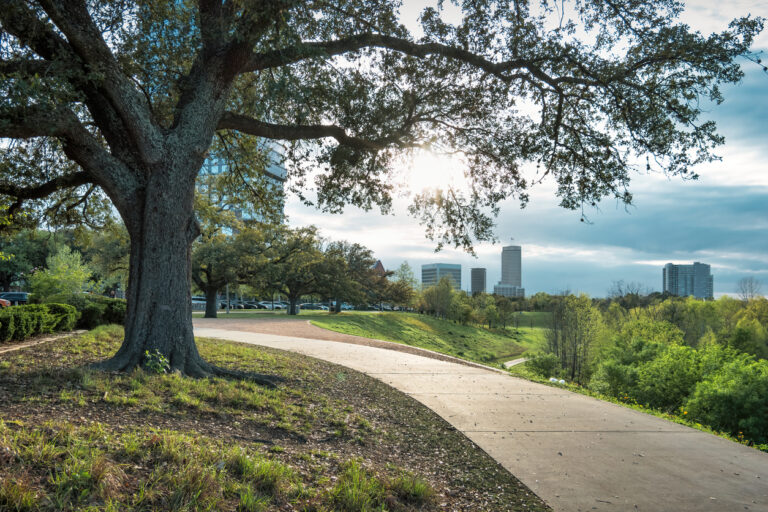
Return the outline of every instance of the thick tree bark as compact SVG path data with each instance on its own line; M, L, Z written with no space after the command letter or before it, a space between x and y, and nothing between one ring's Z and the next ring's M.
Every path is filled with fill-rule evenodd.
M158 352L168 358L171 367L189 375L202 376L208 373L208 369L197 352L192 331L190 283L190 246L197 234L192 205L193 187L176 179L177 172L153 172L134 213L140 216L137 222L126 222L131 240L130 270L127 294L128 304L125 326L125 341L115 356L101 365L107 370L124 370L141 365L147 352Z
M218 304L218 289L211 287L207 287L205 290L206 303L206 307L204 317L207 318L217 318Z
M191 243L200 234L193 210L194 180L178 180L180 172L157 171L153 173L134 214L141 215L138 222L126 222L131 239L130 270L127 298L128 303L125 325L125 338L119 351L110 359L98 364L98 368L110 371L127 371L144 364L147 354L158 353L166 357L172 370L191 377L226 376L248 378L272 387L276 379L266 376L230 371L213 366L201 358L194 340L191 311Z

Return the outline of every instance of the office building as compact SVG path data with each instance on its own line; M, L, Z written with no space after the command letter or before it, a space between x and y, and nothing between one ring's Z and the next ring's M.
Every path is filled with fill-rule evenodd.
M433 264L423 264L421 270L421 276L422 288L435 285L444 277L449 277L450 278L455 289L461 289L461 264L455 264L435 263Z
M683 297L692 296L702 299L709 299L713 298L713 278L710 265L697 262L695 262L691 265L678 265L670 263L666 264L663 269L663 291L674 295Z
M253 207L244 209L241 201L219 193L220 189L216 184L220 175L230 172L229 163L219 156L214 154L208 157L204 162L197 180L197 186L198 192L208 197L212 204L234 213L239 220L251 220L261 222L282 222L284 215L283 192L287 174L282 162L282 158L276 146L269 146L265 145L266 161L257 165L265 165L260 175L249 180L248 186L256 190L260 189L266 192L274 201L267 201L267 211L260 201L250 201ZM232 204L231 199L235 199L236 204Z
M498 284L494 286L494 294L509 297L525 297L525 291L522 287L521 278L521 246L508 246L503 248L502 253L502 261L501 280Z
M486 268L471 268L471 292L473 295L479 293L486 293Z

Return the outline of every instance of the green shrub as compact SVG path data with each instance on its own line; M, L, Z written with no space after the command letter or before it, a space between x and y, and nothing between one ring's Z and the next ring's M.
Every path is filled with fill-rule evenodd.
M715 429L728 432L741 439L745 439L758 443L768 442L768 361L764 360L756 361L752 356L742 355L737 358L724 364L718 371L697 384L691 396L683 408L683 414L691 419L708 425Z
M77 328L91 329L100 325L111 324L124 324L127 303L122 299L113 299L102 296L78 293L79 294L59 294L46 298L46 303L56 303L67 304L75 307L79 315L76 326Z
M677 410L685 401L702 376L696 350L683 345L669 345L658 357L638 367L637 389L635 395L637 401L651 407L671 412Z
M15 316L5 313L5 310L0 310L0 343L8 342L8 341L12 340L15 332Z
M148 373L157 374L162 374L170 371L170 365L168 359L162 354L159 351L155 350L151 352L147 350L144 355L144 360L143 367Z
M48 303L44 305L48 307L50 313L56 318L53 328L53 332L62 331L70 331L75 328L78 316L76 308L68 304Z
M610 359L600 364L590 380L589 388L598 393L618 398L634 392L637 380L637 368L629 365L623 364L618 361Z
M13 306L0 310L0 343L13 340L20 341L35 335L70 330L75 326L76 310L71 306L63 304L38 304L32 305Z
M554 354L547 353L535 355L526 362L527 367L531 369L534 373L544 378L548 378L558 374L560 370L560 359Z
M104 321L106 309L106 305L94 301L88 300L80 311L80 318L78 322L78 326L89 330L107 322Z

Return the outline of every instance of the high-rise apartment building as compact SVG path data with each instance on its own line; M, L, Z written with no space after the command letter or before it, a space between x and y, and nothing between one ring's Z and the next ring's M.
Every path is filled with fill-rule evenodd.
M521 246L508 246L503 248L502 253L502 263L501 280L498 284L494 286L494 294L510 297L525 297L525 291L521 284Z
M685 297L692 296L702 299L709 299L713 298L713 278L710 265L697 262L695 262L691 265L678 265L670 263L666 264L663 269L663 291L673 295Z
M461 289L461 264L456 264L435 263L433 264L426 264L422 265L421 274L422 287L432 286L438 283L442 277L446 276L450 278L455 289Z
M486 292L486 268L471 268L471 293L473 294Z

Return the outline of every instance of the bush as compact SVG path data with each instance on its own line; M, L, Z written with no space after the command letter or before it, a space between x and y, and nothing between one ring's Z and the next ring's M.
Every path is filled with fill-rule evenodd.
M100 325L111 324L116 324L123 325L124 322L127 304L125 300L121 299L113 299L97 295L83 294L58 294L47 298L45 303L59 303L74 306L79 314L79 318L76 325L78 328L91 329Z
M49 303L44 305L49 308L49 311L56 319L53 325L52 332L62 331L72 331L76 326L78 315L76 308L67 304Z
M764 360L756 361L752 356L743 355L724 364L719 371L698 383L684 407L684 412L692 419L708 425L715 429L728 432L741 439L745 439L758 443L768 442L768 361Z
M702 376L696 350L682 345L669 345L661 355L653 360L638 367L637 389L635 395L637 401L651 407L671 412L679 408L685 401Z
M560 359L554 354L546 353L537 355L529 359L526 364L533 372L541 377L546 378L559 374L560 368Z
M20 341L35 335L60 331L72 330L75 324L76 312L74 307L64 304L44 304L40 305L31 305L13 306L0 310L0 343L13 340Z

